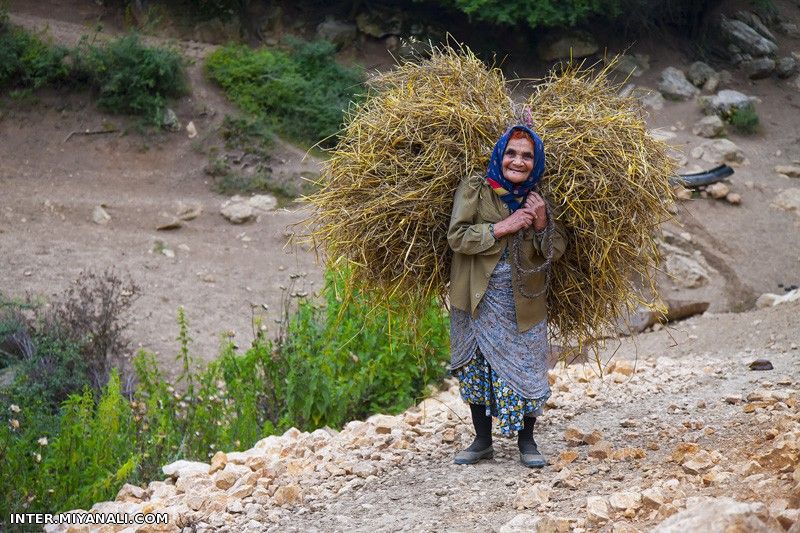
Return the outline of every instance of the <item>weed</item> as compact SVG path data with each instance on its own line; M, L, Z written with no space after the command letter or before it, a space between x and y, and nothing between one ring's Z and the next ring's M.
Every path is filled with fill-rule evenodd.
M727 117L727 121L740 133L748 135L756 133L759 128L759 118L754 106L751 105L739 108L734 108Z

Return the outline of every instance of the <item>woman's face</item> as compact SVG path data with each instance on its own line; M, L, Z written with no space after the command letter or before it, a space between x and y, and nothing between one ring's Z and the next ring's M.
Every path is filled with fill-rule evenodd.
M514 138L509 141L506 147L503 158L502 165L503 176L512 183L516 184L520 184L526 181L532 171L534 163L534 147L530 140L523 138Z

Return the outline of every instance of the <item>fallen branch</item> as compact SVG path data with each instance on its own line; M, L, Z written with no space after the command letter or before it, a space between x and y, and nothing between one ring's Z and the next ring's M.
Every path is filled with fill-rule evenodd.
M62 143L66 143L73 135L94 135L114 133L120 131L117 129L105 129L101 130L88 130L82 131L76 130L69 133Z

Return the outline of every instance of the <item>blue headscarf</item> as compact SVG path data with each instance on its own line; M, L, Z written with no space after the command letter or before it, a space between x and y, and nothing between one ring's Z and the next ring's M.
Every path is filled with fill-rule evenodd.
M488 183L512 212L520 208L524 203L528 193L534 188L539 181L544 171L545 161L544 145L540 137L529 128L523 125L517 125L508 129L497 142L493 150L487 170L486 177ZM522 130L530 136L534 144L534 166L528 179L523 184L514 184L505 178L502 171L502 163L504 154L511 135L516 130Z

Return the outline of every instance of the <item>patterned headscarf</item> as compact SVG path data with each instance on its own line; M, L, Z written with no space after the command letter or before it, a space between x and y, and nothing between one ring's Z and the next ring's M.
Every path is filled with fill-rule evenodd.
M495 192L513 213L523 205L528 193L535 187L544 172L545 156L543 142L538 135L525 125L517 125L508 129L497 142L492 153L486 175L486 180ZM516 129L528 134L533 141L534 147L534 166L528 179L523 184L515 184L503 177L502 166L503 157L511 135Z

